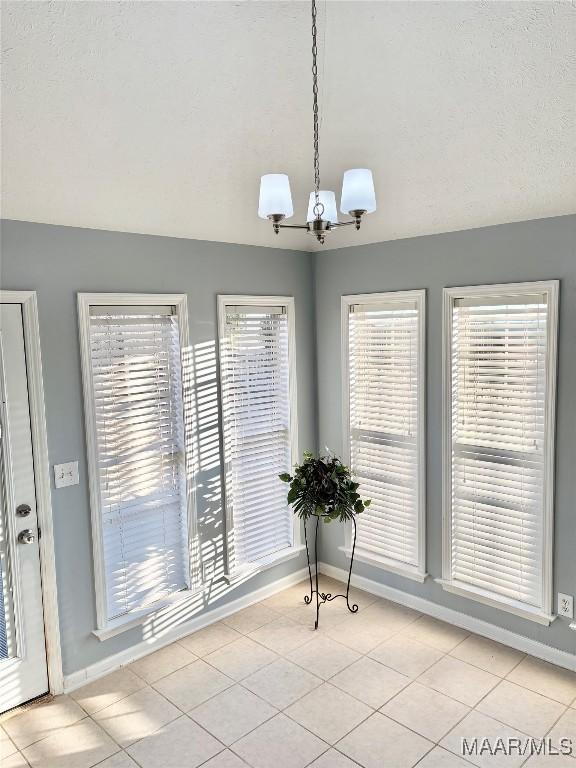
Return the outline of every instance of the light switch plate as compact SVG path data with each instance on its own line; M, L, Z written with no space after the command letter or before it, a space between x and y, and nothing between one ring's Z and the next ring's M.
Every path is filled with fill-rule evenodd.
M560 593L558 593L558 607L557 611L559 616L561 616L573 619L574 617L573 596Z
M78 462L76 461L55 465L54 466L55 488L61 488L79 484L79 475Z

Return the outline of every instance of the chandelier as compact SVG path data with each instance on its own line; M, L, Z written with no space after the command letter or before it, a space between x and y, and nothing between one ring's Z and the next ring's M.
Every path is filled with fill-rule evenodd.
M372 173L369 169L358 168L345 171L343 178L340 211L352 218L339 222L335 195L334 191L320 190L319 145L317 45L317 19L316 0L311 0L312 36L313 128L314 190L310 195L306 224L284 224L283 221L293 216L293 207L289 179L286 174L278 173L265 174L261 177L258 216L270 220L277 235L281 228L303 229L315 236L319 243L324 244L326 234L337 228L351 225L355 225L356 230L360 230L362 215L376 211L376 203Z

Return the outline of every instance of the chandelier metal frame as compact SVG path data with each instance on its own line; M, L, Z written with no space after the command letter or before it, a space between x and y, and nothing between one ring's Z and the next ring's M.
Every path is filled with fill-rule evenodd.
M278 234L283 228L305 230L314 236L320 244L324 244L326 235L334 229L355 225L356 231L360 229L363 216L369 211L365 208L354 208L346 212L352 218L341 222L334 222L324 218L325 207L320 198L320 170L319 147L319 113L318 90L318 52L317 13L316 0L311 0L312 66L313 124L314 201L313 212L314 218L304 224L291 224L283 223L287 217L285 213L269 213L265 216L272 222L274 232Z

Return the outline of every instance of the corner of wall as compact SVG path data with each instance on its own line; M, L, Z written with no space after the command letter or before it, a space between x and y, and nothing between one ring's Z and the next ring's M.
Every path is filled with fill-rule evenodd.
M318 315L317 284L318 262L316 251L307 252L311 262L311 283L313 314L313 335L312 344L314 357L313 374L313 388L314 418L313 433L315 436L315 445L313 446L316 453L320 451L320 436L319 432L320 428L319 415L319 387L318 364Z

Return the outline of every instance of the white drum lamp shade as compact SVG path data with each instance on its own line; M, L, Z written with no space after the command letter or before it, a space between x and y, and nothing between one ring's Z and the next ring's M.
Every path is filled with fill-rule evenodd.
M271 215L276 214L282 215L286 218L293 216L293 207L289 179L286 174L266 174L261 177L258 216L264 219Z
M321 213L321 218L332 223L337 223L338 221L337 207L336 202L335 193L331 191L319 191L319 202L324 206L324 210ZM315 194L313 191L310 195L307 218L308 222L313 221L316 217L314 210L315 202Z
M344 172L341 201L340 209L342 213L348 213L355 210L362 210L370 213L376 211L376 204L374 186L372 172L368 169L351 169Z

